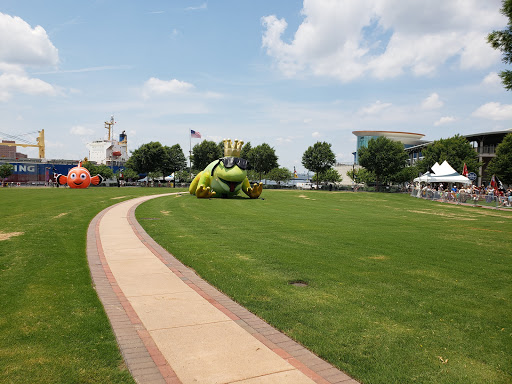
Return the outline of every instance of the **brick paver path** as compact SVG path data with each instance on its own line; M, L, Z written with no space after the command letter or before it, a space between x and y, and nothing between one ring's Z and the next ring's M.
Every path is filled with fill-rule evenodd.
M120 203L106 209L93 219L88 229L87 248L88 259L95 287L108 315L125 361L135 380L140 383L236 383L259 384L269 383L284 384L329 383L358 384L353 379L318 357L224 295L199 277L151 239L135 220L134 211L139 204L150 199L172 194L164 194L137 198Z

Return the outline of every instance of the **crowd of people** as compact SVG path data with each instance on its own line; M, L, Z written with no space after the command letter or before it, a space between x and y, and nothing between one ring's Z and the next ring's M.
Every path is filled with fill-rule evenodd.
M496 206L512 207L512 188L507 189L489 185L480 187L473 185L462 185L459 187L455 184L449 186L445 186L441 183L435 184L427 184L421 185L418 183L410 186L412 196L435 200L448 201L463 203L473 202L475 205L478 201L489 203L496 203Z

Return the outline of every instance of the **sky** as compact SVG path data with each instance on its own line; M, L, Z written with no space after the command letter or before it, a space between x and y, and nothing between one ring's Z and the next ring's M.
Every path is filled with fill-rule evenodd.
M2 0L0 4L0 139L14 134L34 143L38 130L45 129L46 157L50 159L81 159L89 155L86 143L107 137L104 122L115 116L114 135L126 130L129 151L151 141L158 141L164 145L180 144L186 156L191 146L205 140L240 139L255 146L266 142L275 149L280 166L304 171L301 161L304 151L318 141L330 142L338 162L351 163L356 146L355 130L381 130L423 133L427 141L463 134L512 129L512 94L505 91L497 74L508 66L501 62L502 54L492 49L486 41L487 33L506 28L507 20L500 12L501 0L303 0L209 0L152 0L140 1L96 0L75 2L52 0ZM18 148L18 151L37 158L37 148ZM190 130L201 132L202 139L190 139Z

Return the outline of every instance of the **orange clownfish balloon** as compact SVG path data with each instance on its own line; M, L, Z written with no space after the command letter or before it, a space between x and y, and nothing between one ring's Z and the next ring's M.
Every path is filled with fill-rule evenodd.
M91 178L89 171L85 168L81 166L81 161L78 166L73 168L69 171L67 177L61 174L57 175L57 182L62 185L69 184L67 185L71 188L83 189L88 187L91 183L94 185L99 185L103 181L103 177L99 174Z

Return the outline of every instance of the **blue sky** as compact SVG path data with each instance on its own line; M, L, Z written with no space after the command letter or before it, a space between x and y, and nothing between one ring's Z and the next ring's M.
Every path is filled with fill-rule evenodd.
M115 116L115 134L126 130L130 151L152 140L169 146L179 143L188 155L190 129L199 131L205 139L217 141L228 138L250 141L253 146L266 142L275 148L281 166L302 171L301 158L307 147L318 141L330 142L339 162L351 162L356 143L353 130L386 130L424 133L427 140L485 131L510 129L512 116L511 96L501 85L496 73L505 68L500 53L487 46L486 35L493 30L505 28L507 21L499 12L501 0L433 0L429 1L375 0L313 0L123 1L21 1L3 0L0 6L0 131L13 136L45 129L47 158L79 159L89 155L85 143L105 137L103 122ZM37 149L23 149L31 157L37 157ZM35 134L23 137L35 140Z

